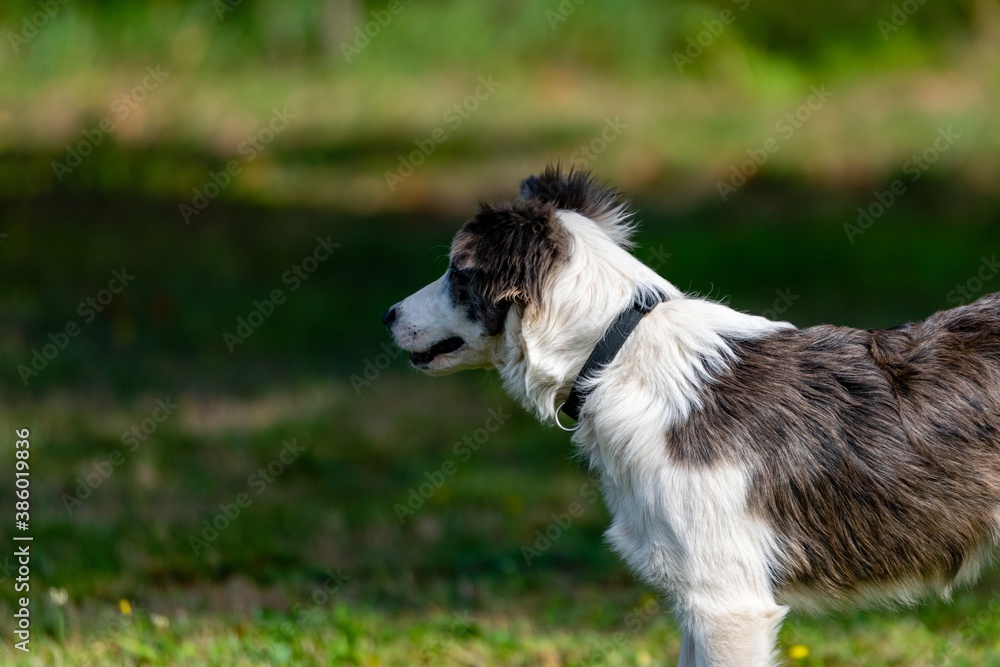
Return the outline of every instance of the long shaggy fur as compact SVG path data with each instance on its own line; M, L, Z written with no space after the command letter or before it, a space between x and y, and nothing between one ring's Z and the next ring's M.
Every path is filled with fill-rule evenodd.
M521 184L521 196L525 201L552 204L557 208L576 212L600 226L614 242L623 247L631 247L635 227L631 222L632 214L627 203L618 190L596 182L588 172L572 169L564 175L560 165L548 167L541 175L529 177Z
M928 591L948 594L953 584L971 579L1000 542L1000 298L997 294L901 328L870 332L825 325L801 330L684 294L626 252L634 229L621 196L582 173L551 168L523 183L518 201L483 208L456 234L448 273L388 311L383 321L417 366L435 375L476 367L497 368L509 392L545 421L552 420L595 344L618 314L638 299L663 300L636 328L612 362L593 378L574 441L599 477L612 520L608 541L642 579L673 598L683 635L680 665L691 667L766 667L775 663L774 639L789 605L811 610L862 603L912 603Z

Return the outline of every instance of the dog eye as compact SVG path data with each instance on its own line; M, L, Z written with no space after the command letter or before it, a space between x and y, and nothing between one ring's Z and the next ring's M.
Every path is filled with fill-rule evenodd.
M452 279L455 284L464 286L471 282L473 271L470 269L458 269L452 268L451 273Z

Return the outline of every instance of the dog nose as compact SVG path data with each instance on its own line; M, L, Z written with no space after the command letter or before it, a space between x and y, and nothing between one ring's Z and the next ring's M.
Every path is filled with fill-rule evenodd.
M397 317L397 311L395 305L386 311L382 317L382 322L385 327L390 327Z

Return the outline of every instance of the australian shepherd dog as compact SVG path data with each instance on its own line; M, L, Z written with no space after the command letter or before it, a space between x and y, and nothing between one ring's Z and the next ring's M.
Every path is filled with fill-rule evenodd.
M626 202L585 173L552 168L523 182L517 200L480 207L455 236L445 275L389 309L382 320L415 367L434 376L472 368L496 368L510 394L545 421L565 425L575 416L573 440L598 477L612 520L606 539L640 578L672 599L682 633L680 666L763 667L776 664L775 637L788 608L818 610L874 603L911 604L927 592L948 596L953 586L973 579L1000 542L1000 294L936 314L924 321L886 330L863 330L825 325L801 329L683 293L628 252L634 227Z

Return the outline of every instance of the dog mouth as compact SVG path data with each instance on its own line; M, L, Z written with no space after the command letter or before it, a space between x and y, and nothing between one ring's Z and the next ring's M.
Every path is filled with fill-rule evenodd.
M457 350L466 343L461 337L454 336L445 339L435 344L429 350L422 352L412 352L410 359L412 364L416 366L425 366L430 363L433 359L440 355L449 353Z

